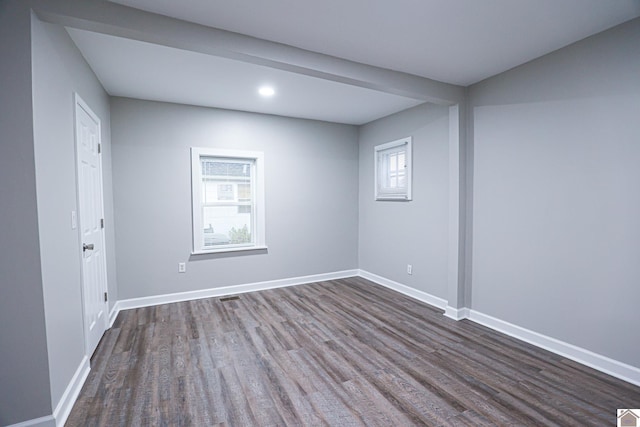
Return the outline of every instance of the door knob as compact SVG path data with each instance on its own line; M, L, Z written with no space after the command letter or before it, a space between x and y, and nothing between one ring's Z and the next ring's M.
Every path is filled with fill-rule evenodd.
M87 244L83 243L82 249L83 247L83 252L89 250L94 250L94 244Z

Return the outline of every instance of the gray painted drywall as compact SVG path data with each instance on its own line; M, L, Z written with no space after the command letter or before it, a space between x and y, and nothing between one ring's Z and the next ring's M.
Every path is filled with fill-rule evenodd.
M473 308L481 312L640 368L640 309L640 193L637 188L640 181L640 19L636 19L471 87L470 96L474 143Z
M240 112L119 98L112 98L113 171L119 298L126 299L317 274L357 268L358 164L357 128L353 126ZM266 234L268 253L238 253L231 256L191 256L191 224L190 147L211 147L263 151L265 155L266 213ZM187 262L187 273L178 274L178 262Z
M60 26L41 22L34 16L32 22L33 95L36 178L40 248L52 400L54 408L58 403L85 355L79 231L71 228L71 212L77 210L74 110L74 95L76 91L101 120L104 176L107 224L113 224L110 175L110 116L109 98L65 30ZM113 298L116 294L115 259L113 226L108 226L107 231L106 250L108 261L107 281Z
M0 1L0 109L0 348L0 425L7 425L52 414L50 394L41 270L36 197L32 112L30 9L23 1Z
M441 298L447 299L448 200L449 107L424 104L362 126L359 130L359 268ZM408 136L413 136L413 200L408 202L390 201L374 201L374 146ZM407 264L413 265L413 275L407 275Z

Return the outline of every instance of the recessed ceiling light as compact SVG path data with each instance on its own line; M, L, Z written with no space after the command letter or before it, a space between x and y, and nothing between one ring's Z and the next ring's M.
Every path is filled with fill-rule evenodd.
M272 87L268 86L264 86L259 88L259 94L264 97L270 97L274 95L275 94L275 90Z

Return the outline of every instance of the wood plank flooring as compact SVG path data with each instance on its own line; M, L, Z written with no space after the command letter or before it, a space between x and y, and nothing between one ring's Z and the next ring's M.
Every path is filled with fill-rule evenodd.
M456 322L443 316L441 311L358 277L238 295L239 299L212 298L123 311L101 342L92 361L92 370L67 421L66 426L365 426L490 426L607 426L616 424L616 408L640 408L640 388L467 321Z

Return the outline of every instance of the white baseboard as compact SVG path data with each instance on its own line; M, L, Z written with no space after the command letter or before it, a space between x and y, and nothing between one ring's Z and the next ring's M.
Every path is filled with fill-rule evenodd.
M640 368L635 367L593 352L559 340L524 328L471 309L468 318L473 321L489 328L513 337L562 356L592 368L635 385L640 386Z
M222 296L291 286L357 276L360 272L357 270L347 270L336 272L268 281L202 290L116 301L109 314L109 327L112 327L120 310L205 298ZM43 417L18 423L6 427L63 427L66 421L90 371L90 363L89 358L85 356L55 409L53 415Z
M90 371L90 362L89 357L85 356L81 362L54 411L53 414L54 419L57 426L64 426L76 400Z
M131 299L119 300L114 307L110 316L114 320L120 310L144 307L191 300L223 296L291 286L356 276L358 275L358 270L346 270L337 272L305 276L261 282L200 290Z
M449 306L447 300L410 287L363 270L347 270L336 272L230 286L201 290L122 300L117 301L109 315L110 328L120 311L130 309L190 300L244 293L357 276L364 278L445 311L444 315L455 320L468 319L497 331L524 341L633 384L640 386L640 369L575 346L467 308L456 308ZM65 425L64 424L90 370L88 358L85 357L56 408L53 415L15 424L9 427L52 427Z
M469 319L474 322L541 348L635 385L640 386L640 368L629 365L624 363L562 341L524 328L468 308L456 308L449 306L446 300L423 292L363 270L359 270L359 276L446 311L444 315L455 320Z
M56 427L54 416L50 415L48 416L42 417L10 425L6 427Z
M116 301L109 314L109 326L107 327L111 328L113 325L115 321L120 310L119 305L120 307L120 302Z
M419 290L410 287L391 280L363 270L358 270L358 275L366 279L396 291L433 306L443 310L447 307L447 301L443 299Z
M469 318L470 310L470 309L465 307L463 308L455 308L451 306L447 305L444 314L445 316L457 321Z

